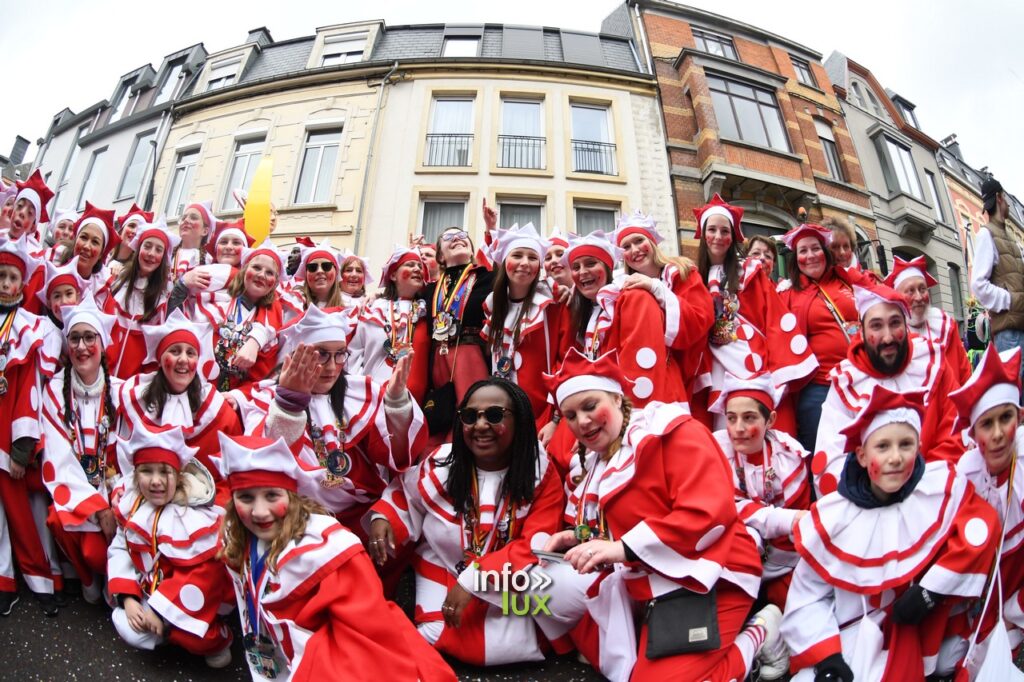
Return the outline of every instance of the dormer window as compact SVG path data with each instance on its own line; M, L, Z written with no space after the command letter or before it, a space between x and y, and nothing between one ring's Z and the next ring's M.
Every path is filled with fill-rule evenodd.
M693 35L698 49L706 53L723 57L733 60L738 61L737 54L731 38L703 30L693 29Z
M367 37L366 33L340 35L325 37L320 66L325 67L362 61Z
M240 63L238 59L212 65L207 82L206 92L230 86L236 82Z
M111 114L108 123L112 123L120 119L126 113L128 106L128 102L130 98L130 91L131 87L135 82L137 78L133 77L123 81L122 85L111 107Z
M906 123L916 128L920 127L916 118L913 107L909 106L902 101L898 99L894 101L899 111L901 116Z
M442 57L478 57L480 39L477 37L450 37L445 39L442 52Z
M184 64L184 60L182 59L169 64L158 92L153 102L154 106L162 104L168 101L174 96L181 77Z

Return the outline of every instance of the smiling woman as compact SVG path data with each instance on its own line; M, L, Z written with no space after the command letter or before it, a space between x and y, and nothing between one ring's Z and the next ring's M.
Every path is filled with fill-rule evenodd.
M558 528L563 501L558 474L541 451L528 397L519 386L500 378L491 378L472 384L460 406L451 444L438 447L416 468L393 481L363 522L370 526L370 555L378 564L388 566L403 545L416 548L416 623L420 634L442 652L473 665L495 665L544 659L538 627L551 642L564 635L567 628L538 613L532 617L508 618L502 612L502 586L490 584L483 572L523 571L538 563L529 542L536 533L549 534Z

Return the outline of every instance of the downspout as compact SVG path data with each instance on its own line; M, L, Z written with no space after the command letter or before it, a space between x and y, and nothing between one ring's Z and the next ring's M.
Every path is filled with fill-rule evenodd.
M366 168L358 209L355 230L353 252L359 254L363 225L363 215L370 184L370 180L375 156L376 134L382 102L385 90L400 63L396 60L390 70L384 77L381 83L374 114L373 122L369 139L370 144L367 156Z
M660 86L651 51L648 43L639 3L635 3L633 8L640 37L641 44L649 73L655 78L655 96L661 119L661 132L665 141L666 160L668 165L670 194L672 198L672 206L674 222L676 222L676 233L674 243L677 255L681 252L679 235L680 227L678 223L679 217L678 199L675 190L672 172L672 160L669 146L663 101L660 95Z
M154 140L150 143L152 147L151 157L147 165L147 169L149 173L149 179L146 185L147 189L145 194L142 208L146 211L151 211L154 195L155 173L169 130L165 130L165 126L170 117L172 106L161 114L161 120Z

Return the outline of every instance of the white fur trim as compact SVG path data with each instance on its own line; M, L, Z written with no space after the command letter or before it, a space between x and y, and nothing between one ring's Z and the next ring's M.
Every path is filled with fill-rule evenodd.
M616 381L609 378L593 375L583 375L573 377L562 383L556 390L556 399L559 404L576 393L593 390L600 390L612 393L623 394L622 386Z
M709 218L715 215L720 215L725 217L728 219L730 226L735 227L732 215L725 207L716 205L709 208L704 211L701 216L701 231L703 231Z
M919 414L914 410L906 408L899 408L892 410L884 410L875 415L873 419L862 432L862 442L866 440L873 432L884 426L895 423L905 423L911 425L919 435L922 427Z
M1012 404L1017 407L1020 396L1019 392L1016 386L1005 384L995 384L987 390L978 401L971 410L970 420L972 427L984 412L994 407L1005 404Z
M897 275L894 281L893 288L898 289L901 284L907 280L912 278L917 277L927 280L926 276L917 268L906 268Z

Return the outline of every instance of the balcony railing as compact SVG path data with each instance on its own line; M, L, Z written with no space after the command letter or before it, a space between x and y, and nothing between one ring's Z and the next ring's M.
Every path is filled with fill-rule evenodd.
M499 149L499 160L498 167L520 169L545 169L545 154L546 138L541 137L506 135L498 135Z
M616 158L616 144L581 140L571 140L573 155L573 168L574 172L592 173L608 175L617 175Z
M473 134L428 134L424 164L426 166L466 167L471 165L471 152L473 144Z

